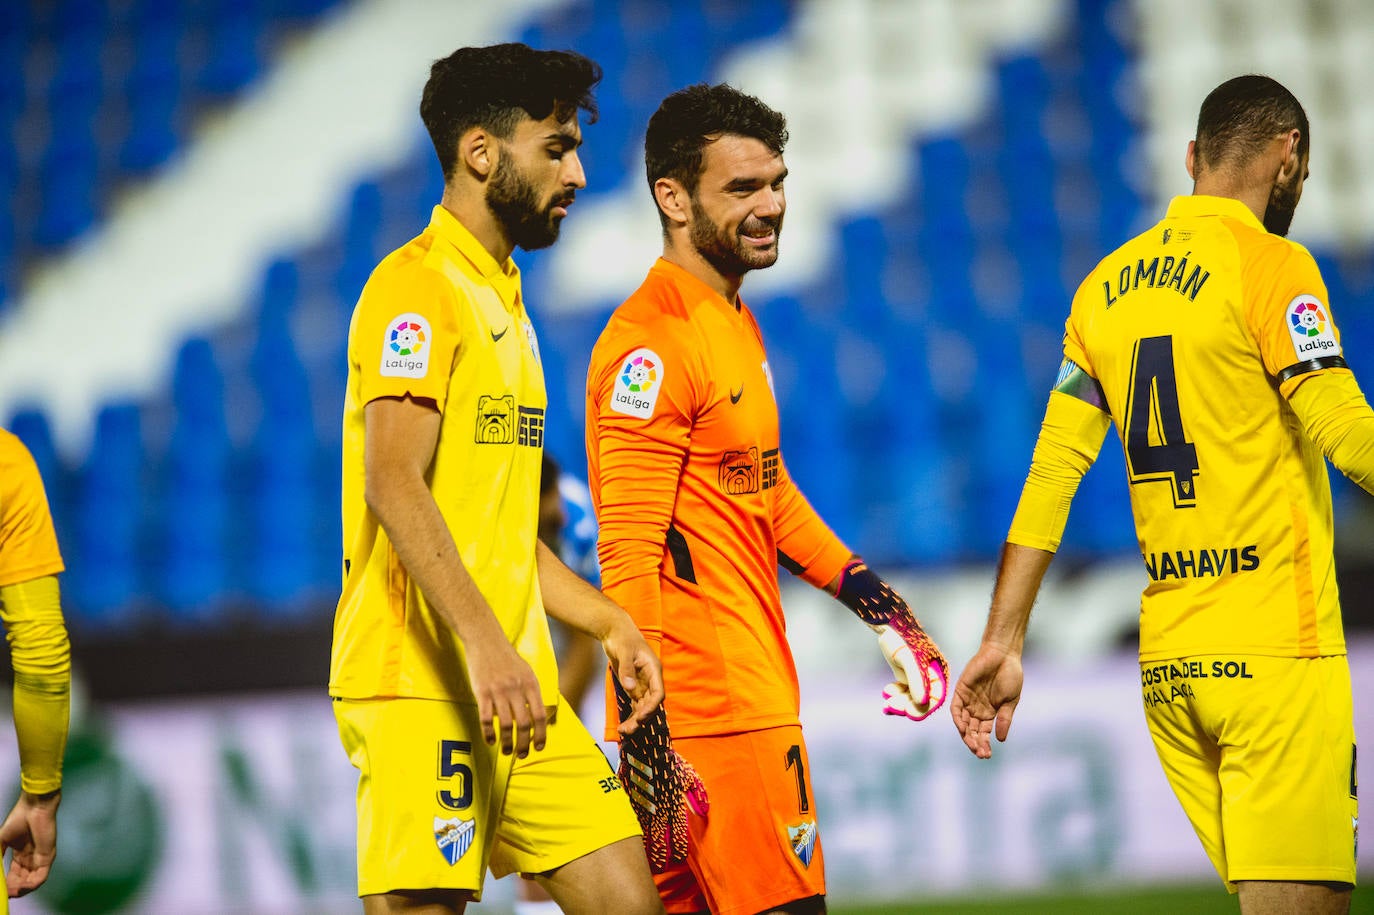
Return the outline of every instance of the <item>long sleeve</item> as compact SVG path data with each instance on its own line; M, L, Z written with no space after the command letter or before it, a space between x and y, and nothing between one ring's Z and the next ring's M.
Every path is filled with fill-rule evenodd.
M778 546L780 564L789 571L816 587L824 588L842 571L853 552L830 528L810 504L783 465L775 496L774 531Z
M11 653L14 676L13 713L21 765L21 783L23 790L37 795L61 788L62 762L68 728L71 674L69 640L60 607L59 587L56 577L52 575L0 588L0 611Z

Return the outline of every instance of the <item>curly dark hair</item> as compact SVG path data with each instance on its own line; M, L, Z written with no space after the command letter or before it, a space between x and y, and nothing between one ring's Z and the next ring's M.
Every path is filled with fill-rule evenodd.
M702 170L704 151L708 142L722 135L729 134L758 139L777 154L782 153L788 139L785 117L755 97L726 84L695 84L677 91L665 98L649 121L645 141L646 176L651 192L658 178L671 178L680 182L690 195L695 195ZM660 211L660 218L666 226L666 217Z
M598 64L577 52L536 50L520 43L510 43L481 47L464 47L433 63L420 103L420 114L433 143L446 180L456 165L458 140L469 129L480 126L507 140L524 116L540 121L555 113L561 121L572 117L580 109L588 112L588 123L594 123L598 112L592 89L603 76Z
M1205 170L1228 162L1245 163L1275 137L1295 128L1300 132L1297 154L1301 157L1307 153L1310 142L1310 131L1308 119L1301 105L1291 92L1271 77L1250 74L1233 78L1216 87L1205 99L1199 111L1195 141L1195 156Z

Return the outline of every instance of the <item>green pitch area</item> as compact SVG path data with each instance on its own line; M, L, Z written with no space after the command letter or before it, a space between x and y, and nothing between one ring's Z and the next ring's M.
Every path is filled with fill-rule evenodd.
M1103 889L1073 893L991 896L982 901L921 901L908 904L852 905L832 899L829 908L830 915L1103 915L1158 915L1163 912L1172 915L1237 915L1239 907L1235 897L1229 895L1217 883L1194 887L1142 888L1125 888L1115 891ZM1374 877L1366 877L1354 891L1350 915L1374 915Z

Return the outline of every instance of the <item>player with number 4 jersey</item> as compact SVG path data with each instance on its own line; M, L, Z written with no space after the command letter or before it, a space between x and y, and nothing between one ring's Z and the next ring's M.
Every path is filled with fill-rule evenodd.
M1095 459L1110 424L1123 442L1135 524L1148 580L1140 604L1140 662L1144 712L1164 770L1220 876L1240 898L1242 911L1343 912L1355 877L1355 756L1352 701L1334 564L1332 508L1324 457L1368 491L1374 491L1374 416L1348 368L1324 283L1312 255L1285 236L1308 169L1308 122L1296 98L1270 78L1245 75L1221 84L1204 102L1187 159L1195 194L1173 199L1162 221L1105 257L1080 285L1065 328L1064 359L1005 546L983 644L960 678L952 705L956 725L976 756L990 756L990 732L1005 740L1021 687L1020 655L1032 601L1059 543L1077 482Z

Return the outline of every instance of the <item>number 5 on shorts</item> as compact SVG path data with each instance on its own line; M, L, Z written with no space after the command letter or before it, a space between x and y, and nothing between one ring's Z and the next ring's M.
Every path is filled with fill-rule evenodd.
M442 740L439 743L438 778L441 783L448 783L437 792L438 802L446 808L457 811L466 810L472 803L472 768L465 762L460 761L461 757L471 758L472 744L466 741Z

